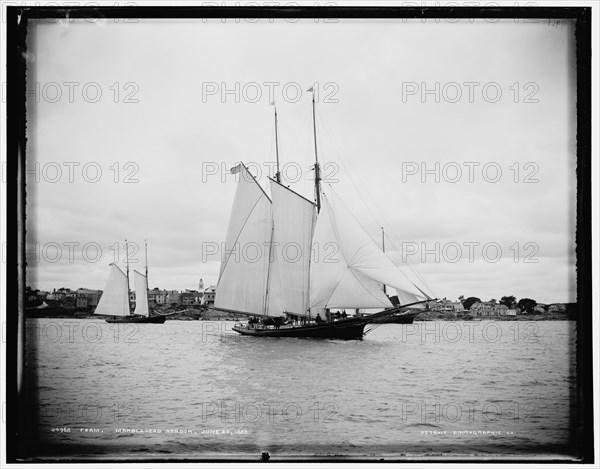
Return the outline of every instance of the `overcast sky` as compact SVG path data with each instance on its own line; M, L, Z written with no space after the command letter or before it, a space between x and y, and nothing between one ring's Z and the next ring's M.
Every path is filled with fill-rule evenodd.
M572 25L563 23L467 20L458 21L342 20L335 22L264 20L254 23L231 20L159 20L40 23L32 25L28 39L28 165L34 173L28 174L28 285L47 290L60 287L103 288L119 242L120 266L124 267L124 240L149 244L150 288L183 289L217 283L219 257L202 258L207 245L224 243L236 180L225 172L240 161L248 163L268 192L268 165L275 160L272 97L278 105L281 162L287 164L286 184L312 200L314 157L309 86L318 90L317 123L319 157L326 178L376 242L381 243L380 225L386 227L386 248L395 262L422 277L430 291L439 297L477 296L485 300L511 294L543 302L576 301L575 241L576 161L575 119L576 67ZM142 251L133 256L143 270Z

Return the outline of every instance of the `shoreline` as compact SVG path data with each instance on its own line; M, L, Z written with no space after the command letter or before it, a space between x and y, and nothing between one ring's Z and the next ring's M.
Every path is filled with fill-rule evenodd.
M567 313L523 314L512 316L478 316L424 312L415 318L414 322L453 321L466 321L470 322L485 321L561 321L567 320L576 321L577 317ZM247 319L245 316L241 317L235 315L210 309L190 307L173 311L164 308L151 310L152 316L170 314L165 320L169 321L243 321ZM26 310L25 319L35 318L56 319L106 319L91 312L82 310L63 310L46 308L38 310Z

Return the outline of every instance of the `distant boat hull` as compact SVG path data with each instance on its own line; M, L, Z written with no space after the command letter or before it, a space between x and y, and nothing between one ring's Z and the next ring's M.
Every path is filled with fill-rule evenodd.
M39 309L43 309L48 308L48 304L44 301L35 299L37 300L29 300L27 301L25 309L30 310Z
M270 328L252 327L237 325L231 329L243 335L265 337L276 337L283 338L287 337L304 338L332 339L351 340L361 340L364 335L364 327L370 322L360 318L350 318L337 321L299 326L282 326L279 328Z
M161 315L159 316L140 317L132 316L118 317L110 318L106 319L106 322L111 323L143 323L158 324L162 324L166 321L166 316Z
M372 323L381 324L387 324L391 323L396 324L412 324L416 317L423 311L409 311L407 312L394 314L394 315L377 318Z

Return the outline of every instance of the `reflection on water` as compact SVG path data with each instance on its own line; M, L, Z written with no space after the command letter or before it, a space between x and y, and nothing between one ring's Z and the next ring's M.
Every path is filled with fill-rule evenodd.
M32 412L30 428L39 438L32 445L51 455L116 457L177 456L200 458L210 455L258 454L268 450L275 461L278 455L360 455L513 454L569 453L569 432L575 384L575 323L567 321L529 322L419 322L412 325L383 324L361 341L261 338L239 336L230 330L234 323L199 321L168 321L163 325L110 324L96 320L29 319L27 323L27 383Z

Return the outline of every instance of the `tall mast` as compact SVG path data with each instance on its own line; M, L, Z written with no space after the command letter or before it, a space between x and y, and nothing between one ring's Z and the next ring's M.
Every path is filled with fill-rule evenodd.
M128 302L127 304L129 305L130 298L129 269L128 250L128 241L126 240L125 239L126 259L126 274L127 278L128 296Z
M277 112L276 105L274 105L275 107L274 113L275 127L276 153L277 171L275 176L278 183L281 183L280 166L279 162L278 141L278 131Z
M145 265L146 285L146 300L148 312L148 316L149 315L148 295L149 288L148 277L148 266L147 247L147 243L146 239L144 240L145 244ZM137 299L136 297L136 301L138 301Z
M145 243L145 272L147 284L148 284L148 265L147 246L147 241L145 240L144 239Z
M382 235L382 249L385 254L385 242L384 227L381 227ZM385 294L387 294L386 290L386 286L384 283L383 288L384 295Z
M270 275L272 259L273 245L274 228L274 224L272 224L271 229L271 237L269 245L269 256L268 263L269 261L267 272L266 288L265 295L265 300L263 312L263 317L266 317L268 311L269 301L270 300L269 293L270 293L269 288Z
M317 210L318 214L320 211L321 204L320 197L320 168L318 160L317 145L316 125L315 110L315 102L314 89L312 86L308 91L312 92L312 103L313 125L314 142L315 162L314 168L315 172L315 190Z

